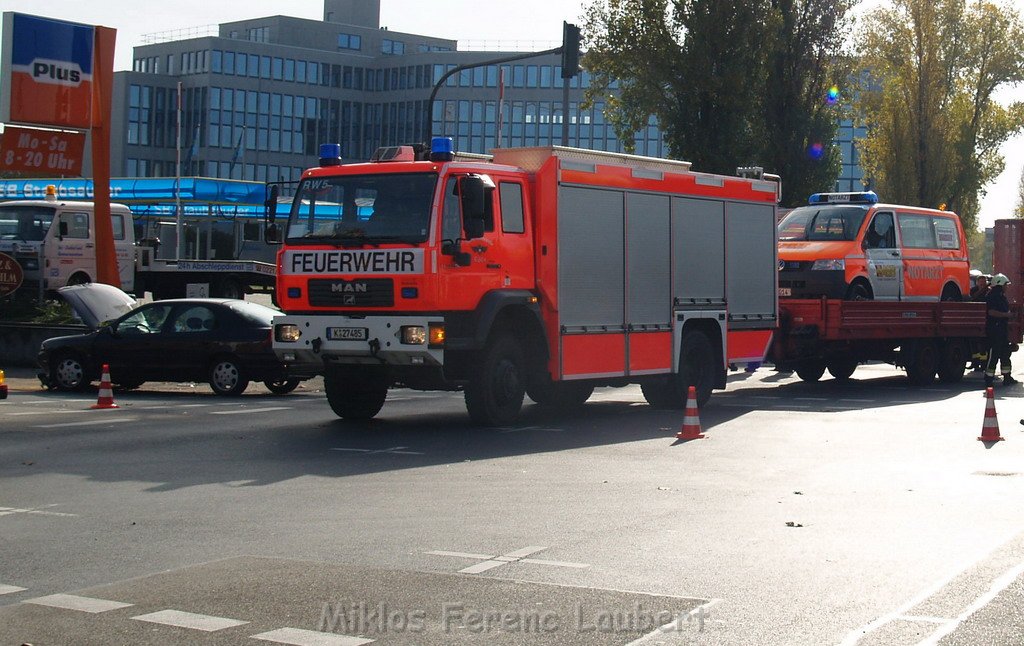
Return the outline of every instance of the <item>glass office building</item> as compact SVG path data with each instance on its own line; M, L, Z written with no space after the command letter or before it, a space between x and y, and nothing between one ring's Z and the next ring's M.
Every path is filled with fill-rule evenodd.
M379 146L425 141L429 134L452 136L459 151L482 153L496 147L560 145L563 125L567 121L569 146L621 152L624 148L603 116L603 103L584 110L581 102L590 77L585 71L570 80L568 111L563 111L560 56L546 55L502 65L489 65L458 72L441 88L431 110L427 100L436 81L457 66L494 59L517 52L457 51L457 41L387 30L379 25L380 0L325 0L323 21L277 16L224 23L211 33L135 47L133 70L115 74L114 131L125 135L113 141L112 168L113 175L152 177L176 175L180 149L181 174L262 181L297 180L303 169L316 164L319 143L341 143L343 159L362 161ZM634 135L635 154L662 157L668 152L655 119ZM178 100L182 103L180 129L178 123ZM851 174L859 170L851 160Z

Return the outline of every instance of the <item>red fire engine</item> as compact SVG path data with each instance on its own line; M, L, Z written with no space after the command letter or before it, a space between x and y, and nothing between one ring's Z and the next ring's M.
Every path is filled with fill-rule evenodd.
M304 172L281 235L284 245L278 255L277 302L286 314L275 319L273 347L278 356L301 371L323 373L328 402L339 417L356 420L373 418L383 406L389 389L463 390L471 418L483 425L508 425L517 419L525 394L541 405L575 405L587 400L595 386L639 383L652 406L683 407L691 384L703 404L715 388L725 388L727 364L763 359L778 319L776 204L780 186L773 176L735 177L692 172L690 163L558 147L495 150L493 157L454 154L449 139L436 137L429 151L409 146L379 149L370 162L341 165L338 149L321 151L321 166Z

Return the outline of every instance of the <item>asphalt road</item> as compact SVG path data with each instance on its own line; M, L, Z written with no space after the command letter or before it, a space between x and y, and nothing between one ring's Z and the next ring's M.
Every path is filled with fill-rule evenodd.
M980 375L969 375L961 385L911 389L887 366L866 366L849 383L806 384L768 369L730 375L730 385L699 412L706 439L677 442L682 413L651 410L637 388L600 389L582 410L553 415L530 404L516 427L486 430L471 425L459 394L393 391L378 420L357 426L335 419L314 380L287 397L272 396L254 386L240 399L218 398L204 385L147 384L140 392L116 393L117 410L89 410L97 395L41 392L28 372L8 371L11 396L0 404L0 643L5 644L504 644L1021 644L1024 640L1024 489L1023 388L999 389L994 401L1004 442L979 442L985 408Z

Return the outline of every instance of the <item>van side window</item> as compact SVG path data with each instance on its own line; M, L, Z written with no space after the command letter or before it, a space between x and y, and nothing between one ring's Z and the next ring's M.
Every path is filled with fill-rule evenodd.
M111 221L113 233L113 240L125 240L124 217L120 214L115 214L111 213Z
M898 221L903 248L933 249L937 248L931 216L918 214L898 213Z
M960 249L960 240L957 226L955 221L950 217L933 216L933 222L934 230L939 249L949 250Z
M878 248L883 249L896 248L895 230L892 213L879 213L873 219L865 235L866 248Z
M89 217L87 213L67 212L61 215L62 220L67 223L67 233L65 237L79 239L89 239Z

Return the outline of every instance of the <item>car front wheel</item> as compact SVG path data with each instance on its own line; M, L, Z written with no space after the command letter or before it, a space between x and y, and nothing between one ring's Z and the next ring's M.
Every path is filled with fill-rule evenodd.
M236 396L241 394L250 383L236 359L229 357L221 357L212 362L209 372L209 384L216 394L224 396Z
M54 359L51 368L51 381L58 390L67 391L81 391L89 384L84 363L77 354L64 354Z

